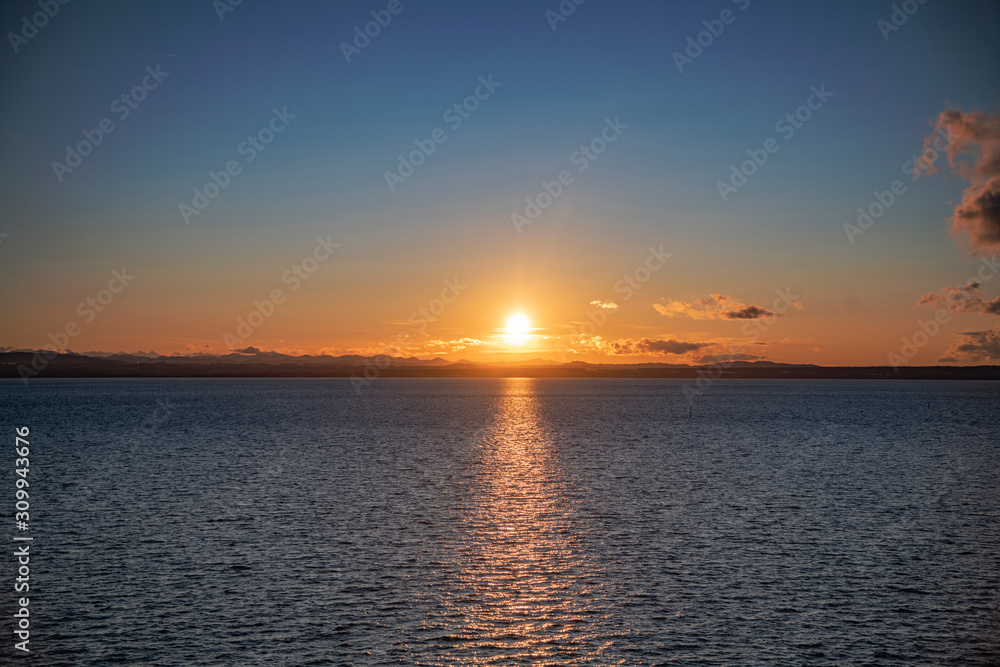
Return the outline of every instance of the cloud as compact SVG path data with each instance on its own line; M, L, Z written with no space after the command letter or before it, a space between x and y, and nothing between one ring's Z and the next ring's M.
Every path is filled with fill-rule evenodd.
M730 311L723 313L723 317L730 319L757 319L767 317L775 317L780 316L776 313L754 305L750 305L738 310Z
M649 352L656 352L664 354L683 354L700 349L706 344L698 343L681 342L672 339L668 340L655 340L643 339L640 343L641 348Z
M705 298L704 297L696 299L696 304L703 306L711 306L729 301L731 297L726 295L716 294L712 294Z
M451 354L486 344L486 341L470 337L464 337L450 340L438 339L408 342L401 344L388 344L380 347L380 352L396 356L434 357Z
M984 331L964 332L958 335L966 337L966 342L952 346L939 361L962 362L1000 359L1000 330L988 330Z
M604 339L599 336L579 336L562 349L569 354L588 354L593 353L611 356L637 356L658 357L672 355L670 362L678 363L699 364L762 360L766 357L734 351L742 348L746 343L738 339L719 338L705 342L690 342L671 339L634 339L630 338L616 339Z
M638 340L630 339L621 339L607 342L611 354L628 356L664 354L681 355L707 347L708 343L697 343L683 342L671 339L667 340L643 339Z
M718 294L713 294L706 298L699 298L693 303L682 301L670 301L665 304L656 303L652 306L662 315L670 317L678 317L682 316L697 320L704 319L716 319L723 305L730 297Z
M657 303L653 305L654 309L662 315L670 317L686 317L697 320L712 319L739 319L744 320L779 316L776 312L751 304L743 304L729 295L712 294L707 297L697 298L694 303L683 301L670 301L664 304ZM796 303L797 307L801 308L801 304Z
M686 315L696 319L705 319L699 312L695 312L689 315L689 310L693 307L689 303L681 301L673 301L666 304L654 303L653 308L662 315L669 317L682 316Z
M483 345L485 341L469 337L462 338L448 341L440 340L436 340L428 341L423 347L422 354L426 354L430 353L437 354L449 354L475 347Z
M936 122L934 132L924 140L924 156L929 153L939 131L944 130L949 138L947 154L951 170L970 182L969 187L964 191L962 200L955 208L952 219L952 234L968 237L971 252L982 255L1000 250L1000 114L991 114L978 111L965 112L955 108L942 111ZM929 174L937 171L932 160L925 159L921 165Z
M412 340L408 335L399 337L395 340L381 343L376 346L364 346L348 348L343 353L367 356L386 355L396 357L416 357L420 358L433 357L452 354L487 344L487 341L469 337L450 339Z
M589 303L594 306L595 306L604 310L608 310L613 311L619 307L617 303L611 302L603 302L599 300L596 300Z
M951 314L970 313L976 313L1000 315L1000 296L991 301L983 299L981 283L977 282L970 282L963 286L946 287L936 292L923 295L916 305L930 305L940 309L945 309Z

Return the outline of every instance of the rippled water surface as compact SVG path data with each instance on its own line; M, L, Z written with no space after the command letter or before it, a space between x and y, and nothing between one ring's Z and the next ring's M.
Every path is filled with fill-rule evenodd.
M992 383L755 381L718 381L689 406L681 380L381 380L356 395L348 381L334 380L113 380L0 382L4 428L28 424L32 432L32 664L439 665L872 664L997 664L1000 659L1000 386ZM3 520L10 526L13 509L5 502Z

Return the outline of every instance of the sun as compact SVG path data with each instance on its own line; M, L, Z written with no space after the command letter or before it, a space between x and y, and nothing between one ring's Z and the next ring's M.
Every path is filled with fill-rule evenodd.
M523 313L515 313L508 318L505 329L505 337L507 342L514 345L523 345L531 336L531 325L529 320Z

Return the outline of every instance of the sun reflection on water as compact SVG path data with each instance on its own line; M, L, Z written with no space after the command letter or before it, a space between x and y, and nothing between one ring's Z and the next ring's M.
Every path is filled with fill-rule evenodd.
M536 379L507 379L498 395L493 423L474 446L477 450L474 490L465 518L465 537L454 611L463 619L462 628L456 635L464 664L492 664L516 661L572 664L610 664L588 631L599 617L611 612L596 605L603 578L576 540L578 527L563 479L554 463L553 443L539 419Z

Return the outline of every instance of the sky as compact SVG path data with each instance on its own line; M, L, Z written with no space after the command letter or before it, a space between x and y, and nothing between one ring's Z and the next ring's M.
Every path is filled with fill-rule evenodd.
M993 258L999 249L1000 5L987 1L790 3L743 0L709 2L491 1L258 2L21 2L3 4L0 194L4 213L0 228L0 348L191 354L254 348L296 354L376 354L495 362L539 358L561 361L702 363L737 359L833 365L994 364L1000 357L1000 269ZM530 324L506 329L515 313Z

